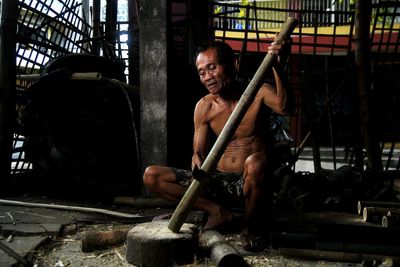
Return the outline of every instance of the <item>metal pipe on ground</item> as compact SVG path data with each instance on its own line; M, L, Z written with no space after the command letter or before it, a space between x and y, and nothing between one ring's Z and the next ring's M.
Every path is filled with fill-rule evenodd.
M225 267L236 266L238 267L243 266L247 266L246 262L242 256L238 252L218 231L212 230L207 230L202 232L200 239L200 243L205 247L210 250L210 257L214 265L218 267Z

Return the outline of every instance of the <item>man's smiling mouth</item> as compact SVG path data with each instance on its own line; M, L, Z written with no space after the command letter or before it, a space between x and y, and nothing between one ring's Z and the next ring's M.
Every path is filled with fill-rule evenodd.
M210 82L212 83L208 83L207 86L208 88L213 87L218 83L216 82Z

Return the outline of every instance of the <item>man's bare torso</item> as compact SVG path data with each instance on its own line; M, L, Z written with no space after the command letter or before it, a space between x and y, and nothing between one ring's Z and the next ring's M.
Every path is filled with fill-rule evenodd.
M235 172L239 173L243 172L244 163L247 157L256 152L264 153L266 148L265 143L265 133L262 129L267 125L267 121L265 121L265 113L259 111L263 105L262 98L257 96L249 108L229 143L217 166L218 170L226 172ZM204 101L205 107L206 120L212 131L212 132L218 136L221 132L226 122L236 106L238 101L226 100L222 99L218 96L214 95L207 95L200 101Z

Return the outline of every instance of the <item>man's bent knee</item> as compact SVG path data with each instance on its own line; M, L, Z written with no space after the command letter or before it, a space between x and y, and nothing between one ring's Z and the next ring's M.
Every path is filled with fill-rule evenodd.
M159 177L160 173L158 170L157 166L148 166L145 170L143 176L143 182L147 189L153 192L157 188L159 181Z
M251 155L246 159L245 164L245 170L246 176L250 176L254 179L263 179L263 175L266 167L266 157L263 155L257 153Z

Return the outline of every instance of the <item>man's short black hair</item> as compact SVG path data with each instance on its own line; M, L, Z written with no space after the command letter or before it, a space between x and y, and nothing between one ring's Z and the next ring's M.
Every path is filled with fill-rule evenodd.
M225 69L226 70L228 75L232 77L235 77L235 70L236 72L235 63L235 55L232 49L228 44L221 41L210 41L200 45L197 49L196 53L195 54L195 63L199 54L211 48L217 49L216 50L218 58L218 62L222 65L224 65Z

